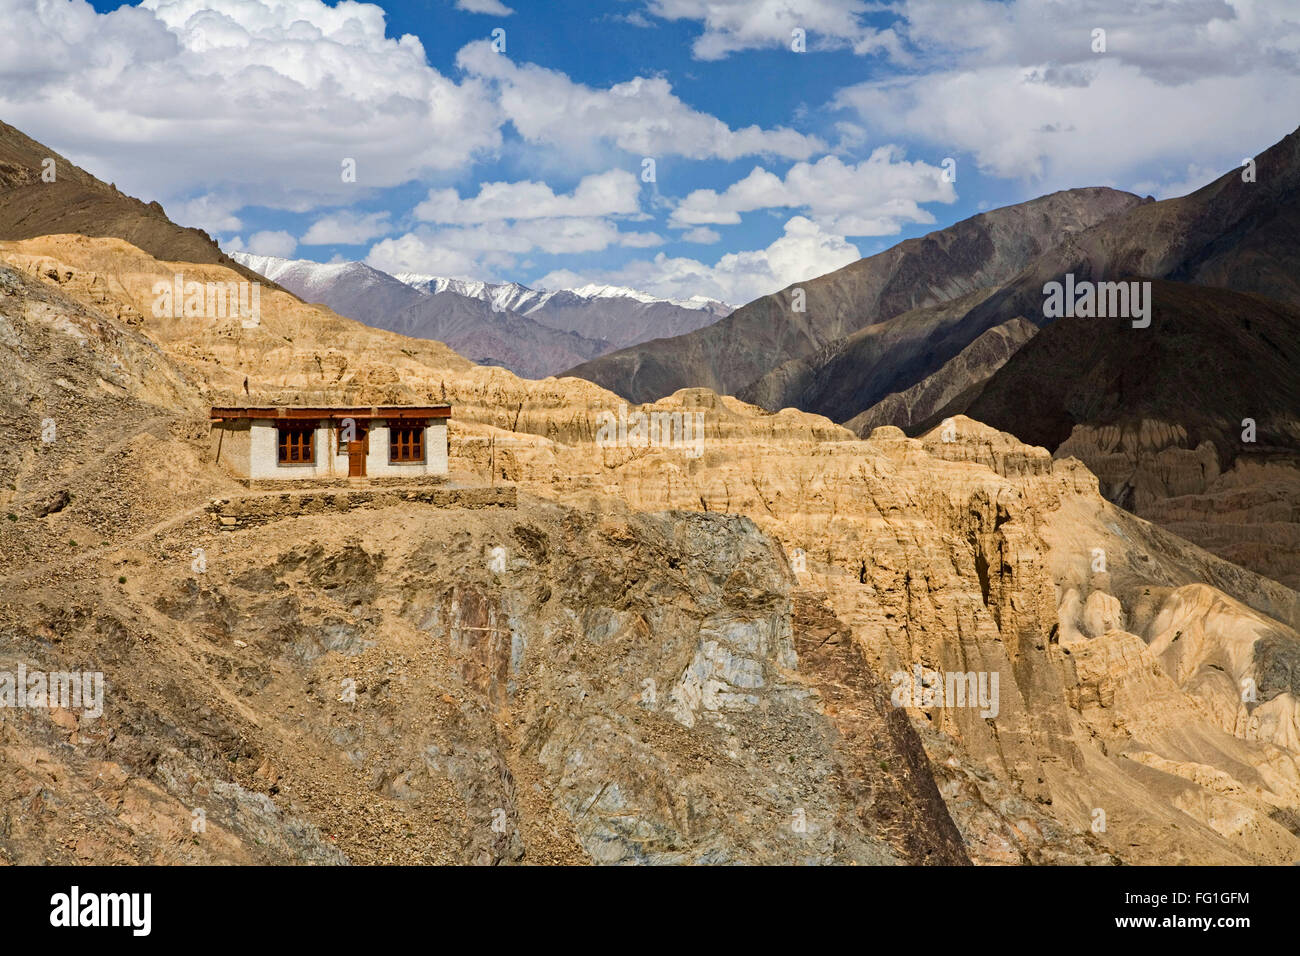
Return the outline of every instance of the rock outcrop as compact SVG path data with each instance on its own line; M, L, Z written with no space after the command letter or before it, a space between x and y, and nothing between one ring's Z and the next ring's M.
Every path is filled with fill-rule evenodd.
M916 438L882 427L865 440L815 414L762 409L697 388L622 414L703 415L702 442L599 440L601 415L619 414L620 398L578 379L529 380L473 365L446 349L372 330L286 296L266 295L260 326L151 316L151 284L176 269L115 241L53 237L0 247L17 292L0 300L20 382L7 412L33 449L10 475L12 520L0 535L7 556L3 633L23 659L100 661L122 681L106 715L113 739L87 754L172 800L154 822L119 819L97 852L161 860L292 859L517 861L1126 862L1274 863L1300 857L1294 711L1297 595L1287 587L1216 557L1106 501L1089 469L960 416ZM518 510L429 513L428 505L296 517L204 537L207 498L240 492L203 455L202 401L239 400L245 378L254 401L451 401L454 481L518 486ZM6 744L26 768L11 794L46 790L100 821L117 805L57 779L88 780L78 752L54 751L53 722L34 712ZM119 372L119 401L102 417L95 353L76 344L77 310L141 352ZM36 451L42 414L57 390L79 399L87 437L119 432L118 447L96 439ZM176 845L162 825L220 791L223 844ZM87 304L93 288L145 316L137 329ZM52 831L36 817L7 853L47 852ZM68 507L39 519L19 510L59 486L71 491ZM283 833L264 850L248 838L273 811ZM34 343L49 343L70 387L57 386ZM100 476L126 450L140 477ZM964 694L935 701L930 673ZM1230 685L1246 678L1255 690L1232 707ZM193 572L193 549L202 547L208 572ZM28 307L37 288L51 307Z

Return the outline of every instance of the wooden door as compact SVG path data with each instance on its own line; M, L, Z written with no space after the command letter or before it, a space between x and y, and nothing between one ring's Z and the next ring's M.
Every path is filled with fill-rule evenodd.
M364 477L366 473L366 459L368 452L368 426L359 422L355 426L355 439L347 443L348 465L348 477Z

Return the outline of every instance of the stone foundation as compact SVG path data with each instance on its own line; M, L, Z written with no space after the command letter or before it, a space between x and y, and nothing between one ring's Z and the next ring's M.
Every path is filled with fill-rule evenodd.
M441 486L410 487L409 482L403 482L404 487L381 489L373 488L341 490L326 489L314 490L297 488L278 494L256 494L215 499L208 504L207 512L223 530L263 524L291 517L344 512L360 508L381 508L404 504L424 504L450 509L517 508L517 492L514 486L460 488Z
M415 477L391 476L355 478L339 477L265 479L237 479L241 485L253 491L290 491L323 489L368 490L374 488L399 488L424 489L444 486L448 479L444 476L421 476Z

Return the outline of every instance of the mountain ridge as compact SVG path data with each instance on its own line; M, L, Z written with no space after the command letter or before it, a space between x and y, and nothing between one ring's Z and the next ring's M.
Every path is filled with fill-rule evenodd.
M715 299L697 295L684 300L660 297L627 287L593 283L571 288L537 289L515 282L493 282L415 273L392 273L393 277L407 284L425 291L442 291L449 289L470 297L484 298L516 311L528 313L542 307L550 296L566 293L585 299L602 298L629 298L645 304L662 303L724 315L734 311L734 307Z
M568 370L565 374L587 378L634 401L648 401L683 387L698 386L737 395L785 362L801 360L838 339L901 314L943 304L964 295L1006 282L1065 231L1078 230L1145 201L1132 194L1100 186L1056 192L1027 202L984 212L922 237L910 239L830 273L791 286L750 303L702 330L612 353ZM761 403L768 408L797 404L777 397ZM804 293L801 303L794 294L796 289Z
M647 335L702 326L731 307L706 299L689 306L619 287L590 285L574 290L537 291L517 283L496 283L403 273L395 276L362 262L322 263L234 252L235 261L280 283L306 300L318 301L341 313L380 328L445 342L478 363L500 365L532 379L557 374L577 361L592 358Z
M70 233L123 239L162 260L219 264L231 268L249 280L263 279L222 251L215 239L201 229L181 227L171 221L158 201L145 202L127 195L75 165L60 154L0 120L0 240L23 240L45 235ZM46 181L45 173L52 168L53 182Z
M234 253L236 260L273 280L307 301L323 303L340 314L388 331L443 342L478 364L503 366L531 378L544 378L573 358L598 354L609 347L608 343L544 325L510 309L495 310L490 302L448 289L435 293L424 292L362 262L321 264L310 261Z

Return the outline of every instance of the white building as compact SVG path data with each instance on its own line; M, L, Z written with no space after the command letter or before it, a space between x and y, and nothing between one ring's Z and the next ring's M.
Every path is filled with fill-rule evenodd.
M448 474L447 422L451 414L449 405L432 406L328 407L215 407L211 409L213 457L238 477L255 481L339 478L387 478Z

